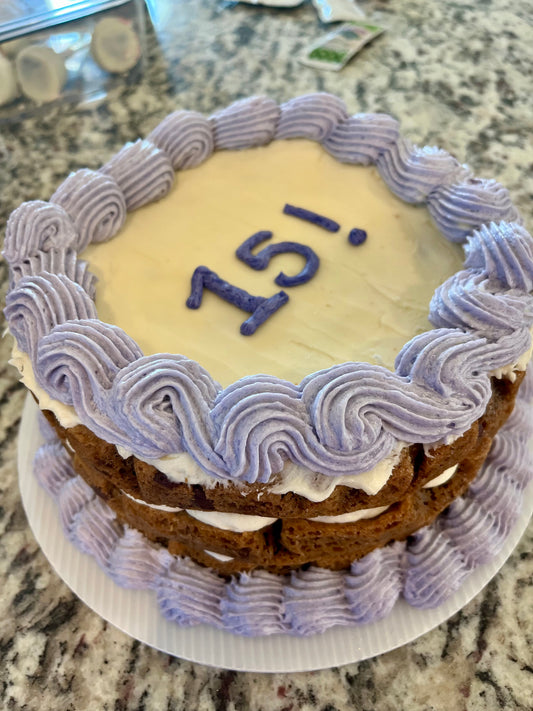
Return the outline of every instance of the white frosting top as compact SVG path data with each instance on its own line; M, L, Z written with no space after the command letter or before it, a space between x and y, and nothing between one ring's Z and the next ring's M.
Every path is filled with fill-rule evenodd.
M281 141L244 151L218 151L199 167L180 173L168 197L129 213L124 227L112 241L90 246L83 254L99 279L96 302L99 319L118 325L137 341L145 354L177 352L200 362L224 387L247 374L266 373L297 383L307 374L346 361L364 361L392 367L397 353L412 336L429 329L428 307L434 288L462 266L462 248L444 239L433 224L426 208L409 205L392 195L375 168L342 164L325 152L319 144L303 140ZM303 268L303 258L295 254L276 255L265 271L255 271L234 255L241 243L259 230L271 230L274 236L254 250L254 254L267 245L288 241L310 246L321 260L317 274L306 284L284 289L290 300L260 327L253 336L240 336L239 326L249 315L204 289L202 304L197 311L186 308L193 273L197 266L206 266L228 282L256 296L271 296L281 289L273 281L280 271L295 276ZM336 234L282 212L286 202L313 211L337 221L341 228ZM362 246L352 246L347 235L354 226L367 230L368 238Z

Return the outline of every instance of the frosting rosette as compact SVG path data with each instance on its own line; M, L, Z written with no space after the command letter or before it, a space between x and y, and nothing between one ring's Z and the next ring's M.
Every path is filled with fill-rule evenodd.
M6 228L3 255L8 263L15 264L42 251L48 251L55 249L77 248L79 243L79 235L74 224L67 213L59 206L37 200L21 204L10 216Z
M336 128L338 124L348 118L348 113L344 102L337 97L324 93L318 93L294 98L281 105L280 114L275 137L279 139L300 138L306 138L320 142L326 141Z
M517 209L512 203L508 191L501 185L493 180L471 177L450 186L446 185L435 189L428 198L428 209L438 227L447 238L454 242L464 242L472 231L492 222L498 222L502 221L521 224L521 219Z
M502 289L517 289L529 293L533 288L533 238L521 225L514 223L492 223L484 225L469 236L465 248L466 258L464 264L466 268L481 272L484 276L495 281Z
M170 157L174 170L181 170L194 167L200 164L210 156L214 149L214 140L210 122L200 113L189 111L176 111L168 116L147 136L147 140L151 142Z
M280 113L279 106L272 100L265 97L254 97L239 101L222 110L215 113L209 119L213 129L215 148L230 150L242 149L268 144L274 137Z
M39 250L34 255L27 257L22 261L12 264L10 271L10 289L13 289L20 279L25 276L32 276L44 273L63 274L70 280L79 284L93 301L95 297L97 279L89 270L87 262L78 259L76 251L72 248L62 249Z
M142 354L137 345L119 328L93 319L79 319L57 325L39 341L35 373L38 381L48 384L49 393L55 398L74 407L78 413L88 413L95 409L105 409L105 394L112 386L117 373L131 362L137 361Z
M7 294L5 312L9 327L21 350L35 357L41 339L57 325L72 320L87 318L96 318L96 308L93 301L80 285L74 282L64 275L45 272L34 276L23 277L12 291Z
M112 237L120 230L124 223L126 215L126 204L124 195L115 181L109 176L85 168L70 175L60 186L52 196L50 202L61 206L70 216L78 228L79 240L77 247L80 252L90 243L106 241Z
M127 210L134 210L149 202L160 199L168 193L174 181L174 173L170 160L166 154L149 141L140 139L135 142L127 144L106 164L101 169L102 173L111 176L116 182L123 194ZM60 186L58 192L62 191Z
M461 166L456 159L444 150L434 147L420 147L413 145L405 139L400 139L379 155L376 162L382 177L392 192L406 202L415 203L423 203L434 189L468 177L469 171L466 166Z
M399 124L395 119L385 114L356 114L340 121L322 142L323 147L340 162L368 165L376 163L381 155L399 140Z

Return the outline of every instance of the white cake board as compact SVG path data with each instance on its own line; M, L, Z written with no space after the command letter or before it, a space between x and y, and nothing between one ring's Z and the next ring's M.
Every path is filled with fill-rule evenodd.
M55 503L39 485L33 475L33 458L42 441L38 424L38 408L29 394L24 407L19 436L18 451L19 481L23 504L32 530L42 550L57 573L76 595L100 616L130 636L168 654L198 663L235 670L263 672L301 672L333 667L370 658L408 643L442 623L468 603L491 580L508 558L526 529L533 510L533 485L525 492L522 510L501 551L490 563L478 567L467 577L459 590L442 605L432 610L418 610L400 600L387 618L374 623L348 628L332 628L319 635L302 638L283 635L255 638L246 638L205 626L182 628L165 620L161 615L153 592L121 589L102 571L91 557L80 552L69 542L63 533Z

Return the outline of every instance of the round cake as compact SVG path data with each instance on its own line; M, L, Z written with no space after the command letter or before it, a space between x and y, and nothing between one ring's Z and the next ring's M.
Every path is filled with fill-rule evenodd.
M533 242L503 186L477 177L442 149L414 146L400 135L397 120L383 114L350 114L339 98L313 93L282 104L260 97L240 101L208 117L184 109L171 114L145 138L127 145L98 171L80 170L70 175L49 200L23 203L8 219L4 250L12 278L4 312L14 341L13 361L59 440L40 449L35 466L38 479L58 501L67 536L92 555L120 585L155 589L163 614L182 625L205 622L242 634L310 634L334 625L371 621L388 613L400 595L416 606L437 605L456 589L470 569L495 553L509 529L530 473L525 452L529 426L519 405L506 426L518 396L526 401L530 387L520 387L531 353Z

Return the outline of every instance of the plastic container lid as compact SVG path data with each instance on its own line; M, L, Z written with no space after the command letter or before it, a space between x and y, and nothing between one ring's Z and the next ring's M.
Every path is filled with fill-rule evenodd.
M0 43L18 38L35 32L79 19L99 12L129 4L132 0L80 0L76 1L68 0L1 0L0 5Z

